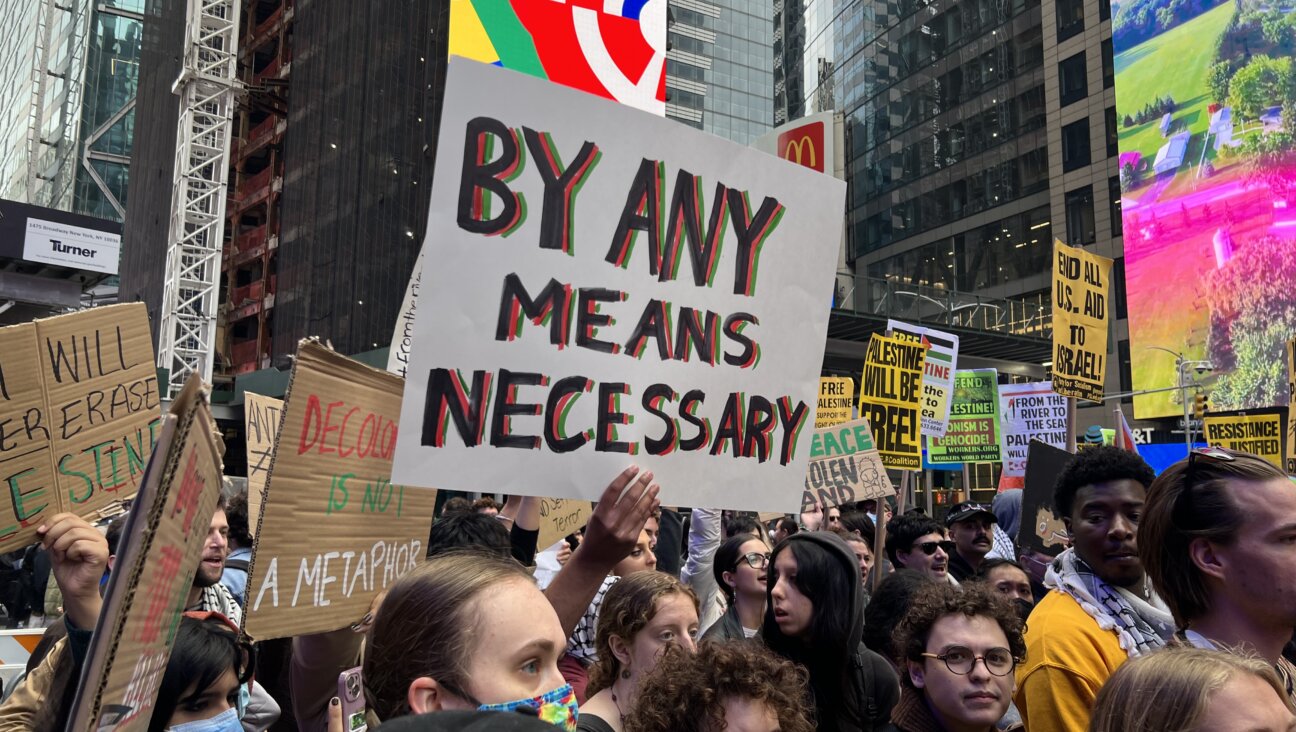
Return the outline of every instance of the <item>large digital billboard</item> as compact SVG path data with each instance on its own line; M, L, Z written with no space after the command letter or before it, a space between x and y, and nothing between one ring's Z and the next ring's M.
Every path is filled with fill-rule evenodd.
M665 63L667 47L667 0L451 0L449 53L523 72L611 99L659 115L665 114Z
M1282 343L1296 331L1296 68L1296 0L1119 0L1113 3L1113 33L1122 210L1133 385L1137 391L1177 386L1176 352L1191 360L1210 360L1215 368L1210 401L1212 410L1253 408L1286 403ZM1184 414L1177 391L1136 397L1136 416L1144 418Z

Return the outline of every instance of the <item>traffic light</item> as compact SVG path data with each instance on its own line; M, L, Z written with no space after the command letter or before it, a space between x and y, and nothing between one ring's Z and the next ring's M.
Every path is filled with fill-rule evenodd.
M1193 411L1193 416L1197 419L1202 419L1204 416L1208 408L1208 400L1206 394L1199 393L1194 396Z

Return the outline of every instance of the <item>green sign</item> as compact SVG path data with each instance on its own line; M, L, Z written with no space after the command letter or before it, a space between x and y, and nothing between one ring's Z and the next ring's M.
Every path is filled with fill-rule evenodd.
M929 446L929 462L933 464L992 462L1001 462L1001 431L997 374L994 369L956 370L954 380L954 393L948 429L944 437L931 439Z

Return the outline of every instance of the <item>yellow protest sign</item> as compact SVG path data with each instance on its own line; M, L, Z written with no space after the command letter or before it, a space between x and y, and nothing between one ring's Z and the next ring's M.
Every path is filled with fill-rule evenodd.
M1207 414L1203 420L1204 439L1211 445L1253 454L1265 459L1280 469L1285 469L1285 437L1287 421L1287 407L1271 408Z
M921 466L920 423L917 405L922 392L923 369L926 348L921 344L901 338L873 334L868 347L860 389L860 417L867 418L883 462L889 468L918 471Z
M159 390L146 308L141 302L87 310L0 329L0 480L5 481L0 500L0 546L19 547L35 541L35 530L43 518L65 510L88 518L136 493L155 442L161 418Z
M816 429L851 421L854 396L854 380L850 377L821 377L815 424Z
M303 341L298 348L266 490L251 567L244 630L258 640L330 631L350 625L365 615L374 596L422 561L436 497L436 490L399 486L390 480L400 415L403 379L339 355L315 342Z
M247 456L248 500L249 526L254 536L260 516L264 491L274 455L273 449L277 439L283 408L283 400L247 392L244 396L244 420Z
M1052 380L1056 394L1100 402L1104 392L1105 367L1108 350L1108 298L1112 260L1054 240L1053 290L1053 349Z
M817 501L824 509L851 502L879 498L896 494L874 441L867 418L819 429L813 434L802 503L802 511L809 511Z

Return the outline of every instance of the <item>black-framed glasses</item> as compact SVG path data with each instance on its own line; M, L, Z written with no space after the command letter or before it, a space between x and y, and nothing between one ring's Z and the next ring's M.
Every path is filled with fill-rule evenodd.
M1171 515L1175 526L1182 526L1182 518L1186 515L1191 516L1193 512L1193 494L1198 483L1197 468L1198 462L1205 463L1230 463L1236 461L1236 456L1222 448L1210 446L1201 448L1194 448L1189 453L1183 488L1176 498Z
M926 556L933 556L938 548L944 550L947 554L951 554L956 550L956 546L955 542L946 540L947 541L931 541L915 544L911 549L921 550Z
M746 563L750 568L758 570L766 568L770 560L770 554L759 552L750 552L740 557L740 560Z
M1006 676L1014 670L1017 660L1007 648L998 647L989 649L983 654L975 654L971 649L960 646L949 647L943 654L921 653L923 657L939 659L944 662L948 669L956 675L966 675L971 673L977 661L981 661L992 675L999 676Z

